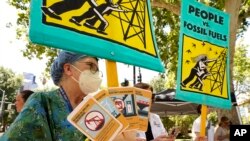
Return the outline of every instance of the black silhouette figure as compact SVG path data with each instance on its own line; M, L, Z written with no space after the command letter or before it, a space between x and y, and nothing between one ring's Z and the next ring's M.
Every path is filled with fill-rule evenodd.
M196 88L200 90L201 92L202 90L202 88L204 84L203 84L202 80L204 79L210 74L207 69L207 63L214 61L215 61L215 59L211 60L208 60L207 56L205 55L201 55L197 57L197 61L196 65L192 68L189 76L182 82L181 81L181 86L184 87L186 87L187 84L192 81L195 77L196 75L196 80L188 87L192 88L194 86L195 86L194 88ZM199 86L200 84L200 88Z
M94 26L97 21L100 20L101 22L101 23L97 29L97 32L102 34L107 35L107 33L105 33L105 29L107 28L109 23L108 22L103 16L105 14L110 15L113 11L122 12L126 12L125 10L119 9L118 10L119 4L120 4L122 0L120 0L116 3L118 4L113 4L112 0L106 0L106 3L104 3L94 8L92 7L86 12L79 16L74 16L69 20L79 26L81 25L80 23L85 19L87 19L83 26L85 26L92 29L96 29ZM97 11L99 12L95 12L95 10Z
M188 53L192 53L190 49L189 49L185 51Z
M207 69L206 67L203 71L204 72L200 71L202 72L198 72L198 76L195 81L196 82L194 82L191 84L190 84L189 88L200 89L198 90L202 91L203 85L204 85L202 81L202 80L206 79L207 76L210 75L210 74Z
M190 63L190 60L186 60L185 63L188 64Z
M196 48L196 44L192 43L192 47L195 48Z
M205 42L202 42L202 46L204 47L206 45Z
M63 19L59 16L62 14L69 11L81 8L85 2L88 2L91 7L97 7L97 2L96 4L95 0L62 0L64 1L60 1L48 7L44 6L42 6L42 12L46 15L50 16L52 18L59 19L57 20L61 20Z

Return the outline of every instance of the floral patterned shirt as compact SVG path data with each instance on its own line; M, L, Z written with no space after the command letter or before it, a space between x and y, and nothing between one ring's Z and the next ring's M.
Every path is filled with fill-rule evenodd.
M10 127L0 139L2 141L83 141L87 138L79 131L67 121L67 115L71 112L68 108L66 101L62 97L59 90L60 89L48 92L44 92L34 93L26 102L24 107Z

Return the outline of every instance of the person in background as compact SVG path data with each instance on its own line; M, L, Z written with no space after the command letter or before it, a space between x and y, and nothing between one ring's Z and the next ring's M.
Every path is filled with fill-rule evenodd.
M229 133L229 127L230 123L229 119L225 116L222 116L220 120L219 126L216 128L214 137L214 141L229 141L230 134Z
M16 111L19 113L22 109L25 103L29 97L30 96L34 93L33 91L29 90L24 90L20 92L16 95L15 105L16 107Z
M211 123L211 122L206 120L206 135L205 137L201 137L200 134L201 118L201 109L202 105L198 105L197 110L198 115L199 113L199 117L195 119L194 123L193 121L192 129L192 133L193 141L213 141L214 137L214 129ZM207 114L209 114L210 110L209 106L207 109Z
M58 56L54 61L51 67L51 75L53 82L60 88L47 92L38 92L31 95L22 110L14 121L9 128L0 139L2 141L84 141L87 137L79 131L72 125L71 125L67 119L67 117L73 110L82 100L85 96L92 92L97 91L101 83L101 78L99 75L98 60L97 58L81 54L65 51L61 51Z
M27 100L34 92L30 90L22 90L24 91L19 91L21 92L17 93L15 100L15 104L16 110L19 114L20 113L24 105ZM5 130L6 132L9 127L9 125L6 125L6 128Z
M150 112L149 114L149 118L148 129L146 132L138 132L137 135L137 141L170 141L174 141L175 139L175 137L171 135L168 135L168 134L161 120L159 115ZM145 83L138 83L133 87L135 87L148 90L152 92L153 94L153 89L149 84ZM154 101L154 96L152 93L152 104Z

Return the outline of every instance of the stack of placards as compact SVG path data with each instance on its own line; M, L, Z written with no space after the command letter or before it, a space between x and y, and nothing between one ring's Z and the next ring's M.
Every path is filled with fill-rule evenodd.
M150 91L142 89L131 87L116 87L112 88L108 88L107 90L101 90L95 93L87 95L84 99L74 110L68 117L69 122L73 125L90 139L94 141L110 141L114 139L118 135L123 132L127 131L132 130L146 131L148 124L148 117L151 106L151 100L152 94Z

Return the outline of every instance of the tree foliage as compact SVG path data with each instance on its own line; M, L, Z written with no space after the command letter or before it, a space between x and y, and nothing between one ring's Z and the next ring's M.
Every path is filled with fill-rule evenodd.
M218 119L217 112L213 111L208 114L208 119L212 124L212 125L216 127L218 124L219 120Z
M57 49L53 48L48 48L48 47L36 44L34 44L30 41L28 36L29 24L29 20L30 10L29 8L30 4L30 0L8 0L9 4L15 7L18 11L17 25L18 25L16 32L17 34L17 39L22 39L26 41L26 49L22 50L23 56L28 58L29 59L35 58L42 59L44 58L44 55L48 60L47 64L46 62L47 67L46 68L46 72L49 72L49 67L57 54Z
M22 77L18 75L15 74L12 70L5 68L1 66L0 67L0 88L5 91L5 93L9 102L10 100L11 102L15 99L15 95L18 89L21 87L22 83ZM2 92L1 93L2 95Z
M175 122L177 127L178 126L180 129L182 134L186 136L188 135L188 131L192 129L192 125L193 121L197 118L198 115L175 115L177 116L172 116L171 119L173 119Z
M166 69L166 74L168 74L170 72L176 72L177 68L178 45L179 31L180 26L179 25L179 17L177 16L165 9L155 8L153 8L154 22L155 29L156 39L160 54L160 57L164 64Z
M156 92L156 93L164 90L165 88L165 84L166 82L164 78L160 76L156 76L158 77L155 77L150 81L150 85L154 88L154 92Z
M234 62L234 71L233 73L234 77L234 81L239 84L243 84L246 79L250 77L250 56L248 54L248 50L249 46L245 45L241 43L237 45L235 49L236 49L235 53Z
M250 89L250 84L249 86L250 78L250 58L248 54L248 50L249 46L242 44L242 42L241 42L236 46L236 50L234 60L234 70L233 75L234 79L235 89L238 93L245 93L249 91Z
M3 91L5 91L5 102L13 102L15 98L17 90L20 89L20 88L22 84L22 76L18 75L15 74L12 70L5 68L1 66L0 67L0 90L1 88L0 95L1 93L0 98L1 100L2 98ZM13 109L8 109L8 111L4 110L2 114L3 118L2 122L0 123L4 125L0 125L4 127L5 127L8 124L12 123L15 117L15 113ZM5 103L3 109L7 109L8 103ZM4 130L6 128L3 128L3 129Z
M166 117L161 117L162 122L168 133L169 131L171 131L169 130L175 126L175 120L171 119L171 116L164 116Z

